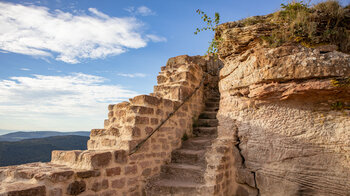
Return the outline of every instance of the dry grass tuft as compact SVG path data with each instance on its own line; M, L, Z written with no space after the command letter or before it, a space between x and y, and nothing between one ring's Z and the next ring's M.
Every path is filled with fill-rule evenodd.
M308 47L317 47L315 46L330 44L337 45L339 50L343 52L350 53L350 14L349 5L343 8L337 0L327 0L312 6L302 1L293 1L287 4L281 4L281 10L273 14L268 16L265 20L261 20L261 18L255 18L253 17L242 20L244 25L250 25L262 22L270 23L276 27L270 35L261 38L272 47L276 47L289 42L296 42Z

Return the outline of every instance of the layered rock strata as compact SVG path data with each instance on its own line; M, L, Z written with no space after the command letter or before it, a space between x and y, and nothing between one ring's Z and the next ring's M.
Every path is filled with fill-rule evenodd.
M245 27L232 23L221 25L217 33L223 40L219 48L219 55L224 64L220 74L219 86L221 95L220 108L218 115L219 123L218 133L220 138L231 138L235 143L233 150L234 179L231 194L236 195L346 195L350 194L350 112L349 108L350 100L350 55L336 51L336 46L323 46L316 48L307 48L293 43L285 44L276 48L272 48L264 44L261 37L269 33L271 27L265 24L258 24Z

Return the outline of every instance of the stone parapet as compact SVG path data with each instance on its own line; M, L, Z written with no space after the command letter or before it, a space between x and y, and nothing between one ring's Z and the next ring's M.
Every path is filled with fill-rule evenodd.
M141 95L124 102L108 106L108 119L104 121L104 129L92 129L88 143L88 150L60 151L53 151L51 163L34 163L0 168L0 196L25 195L48 195L52 196L71 195L142 195L146 179L159 175L160 167L171 159L171 152L181 146L182 138L185 134L190 137L192 133L192 125L204 107L205 99L212 93L218 93L217 89L211 89L211 83L217 83L218 69L220 65L219 61L214 61L212 57L200 57L178 56L170 59L158 77L158 84L150 95ZM204 84L158 129L134 154L129 155L130 151L161 124L201 83Z

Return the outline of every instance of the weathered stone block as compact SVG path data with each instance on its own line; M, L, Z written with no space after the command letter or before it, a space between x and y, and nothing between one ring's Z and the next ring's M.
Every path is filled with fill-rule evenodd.
M163 102L164 102L164 106L167 107L172 108L173 106L173 101L166 99L164 99Z
M143 167L143 169L147 167L148 167L153 163L150 161L143 161L139 163L142 169Z
M56 172L53 172L50 174L46 176L45 174L46 178L47 178L51 181L55 183L60 182L61 182L65 181L69 179L73 176L74 172L72 171L60 171ZM39 180L36 176L35 178Z
M158 75L157 78L157 84L161 84L166 82L168 78L162 75Z
M105 191L99 194L102 196L116 196L117 194L118 193L114 190L109 190Z
M130 99L130 102L135 105L152 106L158 106L160 104L161 100L162 99L153 96L145 95L139 95L141 96L137 96L132 99Z
M116 104L111 104L109 105L108 106L108 110L111 111L112 111L115 105Z
M136 116L135 119L135 123L136 125L143 124L147 124L145 125L149 124L149 118L147 117Z
M106 130L107 129L92 129L90 133L90 137L100 136L103 135Z
M56 150L52 151L51 161L52 163L68 165L75 164L78 159L79 155L84 151L79 150L69 151L59 151Z
M116 150L118 151L114 151L115 162L120 164L124 164L127 163L127 152L124 150Z
M126 107L130 105L130 103L125 101L120 103L119 103L115 105L113 109L118 110L119 110Z
M154 125L158 125L159 122L157 118L151 118L151 124Z
M117 167L113 168L107 168L106 171L106 175L109 176L113 176L120 175L121 171L121 168L120 167Z
M154 113L154 109L152 108L147 107L143 106L131 106L130 109L136 113L139 114L149 115L153 115Z
M134 153L136 154L132 154L129 158L130 158L130 160L134 161L138 160L141 161L145 159L145 157L143 153Z
M108 118L112 118L114 113L113 111L109 111L108 114Z
M112 157L112 153L110 152L104 152L102 153L95 153L95 154L91 156L91 163L93 167L94 168L98 168L107 166L111 161Z
M112 181L112 187L115 188L121 189L122 188L125 186L126 180L125 178L120 178L122 179L119 179Z
M154 129L150 127L146 127L145 130L146 134L149 135L153 130Z
M142 171L142 176L147 177L151 175L152 169L151 168L147 168Z
M82 193L86 190L86 183L83 181L74 181L74 182L68 185L67 192L68 195L78 195Z
M8 191L6 196L34 196L32 195L39 196L46 196L46 190L45 186L32 185L24 184L17 184L16 190L14 190Z
M125 166L124 170L125 170L124 174L127 175L131 175L129 174L133 175L137 173L137 165L133 165L131 166Z
M132 186L137 184L138 180L138 177L133 177L135 178L131 178L129 179L127 184L129 185L127 186Z
M97 192L102 191L100 190L107 189L109 187L108 180L105 179L100 182L98 181L93 183L91 189L92 191Z
M90 170L86 171L80 171L76 172L77 177L82 178L87 178L96 177L100 176L101 172L98 170Z
M163 110L159 109L157 109L156 114L157 115L162 116L164 114Z
M55 188L49 191L49 196L62 196L63 194L63 192L61 188Z
M132 130L132 136L135 137L140 137L141 135L141 130L137 127L133 127Z

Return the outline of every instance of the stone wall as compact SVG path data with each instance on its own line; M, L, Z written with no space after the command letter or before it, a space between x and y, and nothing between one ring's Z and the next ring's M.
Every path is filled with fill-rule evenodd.
M276 48L272 48L264 44L260 37L266 35L269 31L269 27L264 24L258 24L244 27L232 22L220 26L217 36L223 37L223 41L219 49L219 55L224 63L224 67L221 71L219 84L221 96L220 107L218 118L220 126L218 139L223 138L232 138L235 144L232 152L233 156L232 192L233 195L348 195L350 191L350 147L350 88L350 55L336 51L336 47L328 45L312 48L306 48L302 46L289 43Z
M51 163L34 163L0 168L0 195L48 195L52 196L71 195L142 195L146 179L157 175L160 171L160 166L170 160L172 151L181 146L182 138L185 133L190 136L192 135L192 124L204 107L204 102L211 90L211 85L218 82L217 78L210 75L217 71L220 64L207 57L199 57L180 56L170 59L158 77L158 84L150 95L142 95L134 97L128 102L108 106L109 113L103 129L92 129L87 151L53 151ZM193 92L195 88L203 81L202 85L184 105L135 153L131 155L128 154L137 144L145 138L178 106Z

